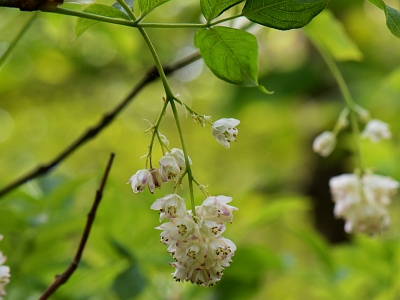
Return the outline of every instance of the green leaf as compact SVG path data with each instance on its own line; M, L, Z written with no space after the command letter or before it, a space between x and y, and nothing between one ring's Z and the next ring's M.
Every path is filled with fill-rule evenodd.
M125 258L131 263L136 263L137 260L136 259L134 255L126 246L122 244L117 240L113 238L110 238L109 241L111 245L119 254Z
M336 60L339 61L353 60L358 61L362 59L363 55L357 46L345 31L342 25L334 16L331 11L325 10L314 21L307 25L304 29L309 36L313 39L315 39L322 43Z
M107 17L124 19L126 20L130 20L128 16L124 13L117 9L113 7L101 4L92 4L85 8L83 11L84 12L93 14ZM79 18L75 27L75 33L76 37L78 37L84 32L91 27L97 24L99 22L94 20L89 19Z
M222 13L231 7L234 6L239 3L245 1L243 0L201 0L200 3L202 12L207 21L211 21L217 17Z
M258 47L256 38L251 34L241 30L218 26L208 29L198 29L194 39L195 45L199 50L206 64L217 77L223 80L233 84L251 87L258 86L258 81L257 77L258 69L257 61L258 57Z
M268 27L270 27L282 30L287 30L296 28L300 28L306 25L326 7L328 0L247 0L246 4L241 14L252 21Z
M136 265L131 265L130 267L118 275L115 279L112 287L115 293L118 295L119 299L125 300L130 299L136 296L144 289L146 285L146 281L145 279Z
M140 12L142 15L146 15L155 8L171 0L138 0L138 5Z
M400 38L400 12L386 4L381 0L368 0L368 1L384 11L386 18L386 23L388 28L391 32L394 35L399 38Z
M113 7L120 11L129 16L125 10L121 5L119 2L115 2L112 6ZM134 0L124 0L125 2L129 7L133 12L133 10Z

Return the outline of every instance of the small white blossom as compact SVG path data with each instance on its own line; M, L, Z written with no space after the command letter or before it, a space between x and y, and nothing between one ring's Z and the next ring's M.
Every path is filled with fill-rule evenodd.
M348 233L365 233L371 235L377 234L388 228L390 220L389 216L385 207L377 204L362 203L356 206L352 207L347 211L346 216L345 231Z
M368 202L371 203L375 202L379 204L386 205L390 204L392 196L396 193L399 186L399 182L389 177L371 174L367 174L363 176L362 180L364 188L364 194Z
M185 169L186 167L184 152L180 149L176 148L170 149L172 150L165 155L171 156L175 158L178 164L181 169ZM192 163L190 157L188 157L190 166Z
M372 119L372 120L368 122L364 129L362 133L362 137L364 138L368 138L373 142L378 142L383 139L390 139L392 136L390 129L388 124L380 120L374 119Z
M160 211L160 221L161 221L165 218L171 219L174 218L183 218L186 214L186 210L185 199L181 198L179 195L175 194L171 194L159 199L158 199L152 204L151 209Z
M334 149L336 145L336 137L334 133L330 131L324 131L324 132L317 136L314 140L313 145L313 149L314 151L322 156L326 157L330 155Z
M336 217L343 217L346 221L345 228L346 232L364 232L368 234L373 234L378 233L387 228L390 222L386 207L391 202L391 198L396 192L399 186L398 182L391 178L372 174L367 174L360 178L357 174L344 174L332 178L329 183L335 205L334 212Z
M214 137L222 146L226 148L230 148L230 142L236 141L236 137L238 133L238 131L236 127L240 122L239 120L232 118L224 118L219 120L215 121L212 127L212 133Z
M202 205L196 209L196 213L197 217L201 218L205 221L224 222L232 222L233 214L231 213L235 210L239 210L235 207L226 204L232 201L232 198L230 197L219 195L221 196L211 196L207 198L203 201Z
M169 181L169 179L173 178L178 175L181 171L181 169L177 161L173 156L167 155L161 158L159 162L160 164L160 174L162 178L163 181L165 182Z
M137 171L133 176L132 175L127 184L130 182L134 193L144 192L143 191L146 185L148 185L148 187L151 193L154 193L155 185L154 180L153 182L153 177L149 170L145 169Z
M159 132L158 133L162 143L167 146L169 145L169 141L166 137L165 135L164 135Z

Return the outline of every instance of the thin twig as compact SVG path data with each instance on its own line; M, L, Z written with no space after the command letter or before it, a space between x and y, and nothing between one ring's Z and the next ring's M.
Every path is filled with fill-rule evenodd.
M0 190L0 197L4 196L4 195L30 180L42 176L51 171L61 162L69 156L80 147L87 142L97 136L97 134L110 124L126 105L131 102L141 89L159 77L156 67L152 67L145 75L142 80L138 83L127 97L118 105L112 110L104 115L96 125L87 129L82 135L52 160L42 165L37 167L20 178L11 183ZM168 75L198 60L200 56L197 52L175 63L164 67L165 74Z
M25 34L32 24L33 22L36 18L38 14L38 12L35 12L29 19L27 22L17 35L12 41L7 49L0 57L0 67L1 67L13 50L16 45L21 39L24 34Z
M60 275L56 275L55 279L52 284L48 287L40 297L39 300L43 300L47 299L51 295L63 284L67 281L77 268L80 262L82 255L84 249L91 230L92 225L95 219L96 212L102 198L103 191L106 183L107 179L114 157L114 153L111 153L108 163L103 176L101 184L99 188L96 192L94 201L91 209L87 217L87 221L76 253L74 259L67 269Z

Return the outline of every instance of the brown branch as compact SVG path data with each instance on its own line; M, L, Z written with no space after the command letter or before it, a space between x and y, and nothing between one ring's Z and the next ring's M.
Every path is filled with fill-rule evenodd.
M127 104L131 102L141 89L159 77L158 71L154 65L145 75L142 79L134 88L128 96L126 96L124 100L112 110L105 114L95 126L89 128L76 140L52 160L47 163L37 167L20 178L11 183L0 190L0 198L19 186L32 179L42 176L51 171L61 162L69 156L76 150L84 144L95 137L100 132L111 123ZM171 65L164 67L165 74L168 75L192 63L200 58L199 54L195 53Z
M80 262L82 255L84 249L88 238L90 233L91 228L95 218L96 212L102 198L104 187L106 183L107 179L114 157L114 153L111 153L108 163L103 176L101 184L99 188L96 192L94 201L91 210L87 216L87 220L86 225L83 232L79 246L75 255L74 259L67 269L61 274L56 276L55 280L53 282L45 291L40 297L39 300L43 300L47 299L51 295L63 284L67 281L77 268Z

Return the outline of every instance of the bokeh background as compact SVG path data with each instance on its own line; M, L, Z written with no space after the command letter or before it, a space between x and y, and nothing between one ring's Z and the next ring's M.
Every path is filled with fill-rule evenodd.
M220 146L211 135L209 126L204 128L196 124L181 109L182 124L196 179L207 186L211 194L233 196L232 205L239 208L224 235L238 245L233 262L218 285L208 288L173 281L166 247L159 242L158 213L149 207L157 199L173 191L169 183L152 195L147 191L136 195L126 183L132 174L146 165L144 159L150 139L146 119L154 122L161 108L163 92L160 81L148 85L108 128L45 176L27 183L0 199L0 233L4 235L0 248L7 257L12 276L6 299L36 299L53 280L54 276L64 271L72 260L110 152L115 152L116 157L80 267L67 283L54 294L52 299L177 299L400 299L400 208L398 196L390 207L391 228L379 236L349 236L343 233L343 222L334 219L328 181L333 176L353 171L355 167L354 146L350 129L340 134L337 148L331 156L323 159L311 151L312 140L322 131L332 129L344 104L336 83L320 55L301 30L282 32L255 25L250 30L258 37L260 82L275 94L267 96L255 89L237 87L220 81L199 61L169 77L172 87L182 100L197 111L218 119L229 116L240 119L238 140L228 151ZM136 29L99 23L76 40L73 32L77 18L41 12L37 19L0 70L0 187L4 186L42 163L49 161L121 101L154 63ZM365 164L377 173L400 179L399 139L400 95L400 41L386 29L384 14L366 1L330 1L328 8L341 23L360 52L356 59L337 62L356 102L370 111L373 117L390 123L394 139L377 144L361 141ZM194 52L193 29L147 29L164 64L168 64ZM153 12L147 21L168 22L200 22L200 10L198 0L174 0ZM4 51L32 13L3 8L0 12L0 53ZM171 147L181 148L172 116L168 111L159 130L168 137ZM197 205L203 201L201 192L196 190ZM185 185L181 194L188 198L188 189ZM385 1L398 9L398 1ZM70 4L65 7L81 9ZM156 146L156 157L161 154Z

